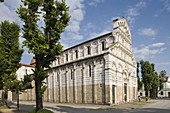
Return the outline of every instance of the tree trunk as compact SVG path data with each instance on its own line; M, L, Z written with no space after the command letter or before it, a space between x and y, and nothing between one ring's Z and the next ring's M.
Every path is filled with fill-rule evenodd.
M4 103L3 104L7 106L8 106L8 90L5 89L4 96Z
M43 108L42 96L41 98L39 95L39 90L42 88L39 88L39 86L41 83L40 79L38 78L41 76L38 75L40 71L40 64L39 66L40 58L37 56L39 55L34 56L36 57L36 67L37 71L35 73L35 85L36 99L36 113L39 112L37 111Z
M18 91L16 92L17 96L17 110L19 110L19 92Z

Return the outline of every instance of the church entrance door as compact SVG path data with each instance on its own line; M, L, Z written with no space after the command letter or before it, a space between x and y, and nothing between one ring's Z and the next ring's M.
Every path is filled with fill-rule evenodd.
M112 103L115 104L115 85L112 85Z
M124 83L124 97L126 103L127 101L127 83Z

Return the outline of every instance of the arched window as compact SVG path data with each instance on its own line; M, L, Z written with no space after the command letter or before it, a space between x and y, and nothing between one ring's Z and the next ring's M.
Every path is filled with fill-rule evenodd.
M76 58L78 58L78 50L75 50Z
M68 54L66 54L66 61L68 61Z
M89 65L89 77L91 77L91 73L92 73L91 69L91 65Z
M100 43L102 43L102 51L106 50L105 49L105 42L104 41Z
M73 69L71 69L71 81L73 78Z
M89 46L87 46L87 52L89 56L91 53L91 47Z

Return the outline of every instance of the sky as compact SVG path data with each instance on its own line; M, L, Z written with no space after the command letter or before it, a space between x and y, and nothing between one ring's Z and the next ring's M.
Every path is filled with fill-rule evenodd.
M61 40L60 41L64 47L64 49L71 47L75 45L112 31L113 29L113 20L118 18L122 18L124 16L128 23L132 34L132 50L134 54L135 59L139 62L141 60L148 61L155 64L155 71L159 73L161 70L165 70L170 77L170 16L170 0L66 0L66 4L70 7L69 13L71 17L69 24L65 31L61 36ZM14 21L18 23L22 27L23 23L15 12L22 2L19 0L5 0L5 2L0 4L0 21L9 20L10 22ZM22 57L21 63L30 64L33 54L28 54L28 49L24 48L25 50ZM41 21L37 23L40 27L44 25L42 15L40 17ZM23 38L20 37L20 45L22 45ZM22 35L22 33L19 34Z

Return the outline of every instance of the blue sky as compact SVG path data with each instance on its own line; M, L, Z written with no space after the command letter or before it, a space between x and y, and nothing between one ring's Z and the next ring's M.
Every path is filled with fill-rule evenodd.
M155 64L158 74L161 70L166 70L168 75L170 75L170 57L169 59L170 53L169 49L170 47L170 0L66 0L67 5L70 6L70 11L71 19L69 23L69 27L67 27L65 32L63 33L61 38L61 42L64 46L64 48L67 48L96 37L101 35L112 31L113 27L113 19L125 17L128 23L131 30L132 36L132 48L136 61L140 61L141 59L150 61L150 62ZM9 20L10 22L14 21L18 23L22 26L24 24L20 20L18 16L15 12L17 8L21 4L20 0L7 0L3 3L0 3L0 21ZM31 60L33 55L28 53L26 48L22 58L21 63L29 64ZM42 21L38 23L39 26L44 25ZM23 38L20 38L20 44L22 44ZM42 14L40 19L42 20Z

